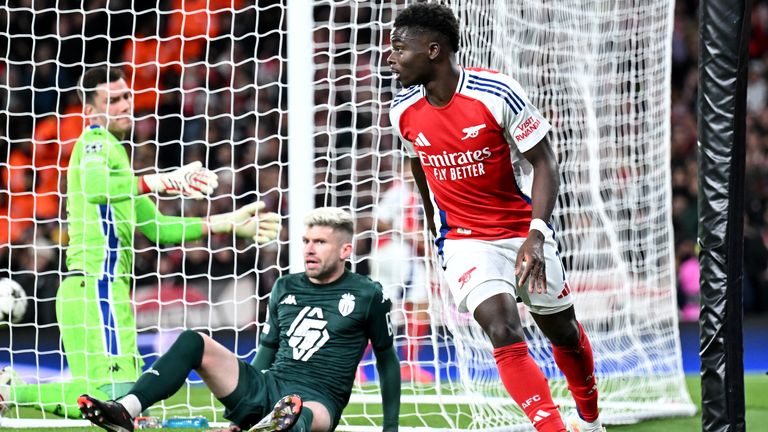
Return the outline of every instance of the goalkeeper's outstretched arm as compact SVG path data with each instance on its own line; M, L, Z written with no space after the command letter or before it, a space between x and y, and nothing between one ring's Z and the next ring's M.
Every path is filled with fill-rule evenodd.
M195 162L166 173L137 176L112 173L116 171L109 165L109 144L95 141L89 145L100 150L88 154L81 160L81 182L88 202L94 204L104 204L123 201L148 193L155 192L167 194L175 194L200 199L211 194L218 184L217 175L202 166L201 162Z
M201 162L196 161L169 172L142 176L138 178L137 185L139 192L143 194L153 192L191 197L197 199L201 199L211 194L218 185L218 176L213 172L203 167Z
M136 215L137 227L145 236L153 242L164 244L178 244L184 241L190 241L200 239L204 233L204 227L203 218L197 217L181 217L164 215L157 208L154 203L149 197L144 196L136 199L134 206Z
M153 242L177 244L183 241L196 240L209 233L226 233L233 232L239 237L251 238L260 245L276 239L280 231L280 216L275 213L262 211L265 205L260 201L246 205L235 211L211 216L207 218L170 216L160 213L152 200L145 196L137 198L135 204L137 228Z
M103 142L100 136L88 144L88 153L81 161L81 179L87 201L92 204L105 204L135 199L136 216L139 230L152 240L162 243L179 243L184 240L195 240L208 233L226 233L233 232L240 237L249 237L261 245L277 238L280 230L280 218L278 214L264 211L264 202L251 203L235 211L211 216L207 218L185 218L162 215L149 198L141 195L153 192L168 194L175 194L200 199L210 195L218 184L217 175L202 166L201 162L194 162L169 172L136 177L127 172L130 167L125 167L121 173L115 173L109 162L109 143Z
M280 216L276 213L263 211L265 205L262 200L246 205L235 211L216 215L212 215L204 221L204 229L212 233L228 233L233 232L239 237L251 238L259 244L264 244L277 238L281 229L280 220Z

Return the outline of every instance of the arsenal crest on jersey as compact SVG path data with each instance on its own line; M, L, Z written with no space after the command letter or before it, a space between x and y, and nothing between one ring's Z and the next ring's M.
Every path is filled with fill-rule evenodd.
M344 293L342 297L339 302L338 308L342 316L346 316L350 314L354 310L355 304L355 297L350 293Z

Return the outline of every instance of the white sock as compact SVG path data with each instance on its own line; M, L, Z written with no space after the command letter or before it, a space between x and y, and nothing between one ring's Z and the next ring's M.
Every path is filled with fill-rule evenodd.
M136 396L132 394L129 394L119 400L118 402L125 407L128 412L132 418L138 417L142 410L141 404Z

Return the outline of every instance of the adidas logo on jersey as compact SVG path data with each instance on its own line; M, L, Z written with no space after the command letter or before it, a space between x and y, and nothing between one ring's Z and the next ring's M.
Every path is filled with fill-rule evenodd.
M432 145L431 144L424 135L424 134L420 132L417 136L417 137L414 144L417 146L424 147L429 147Z
M479 124L481 125L471 126L463 129L462 132L466 134L461 140L465 140L469 138L476 138L478 135L480 130L486 127L486 124Z
M280 303L280 304L295 305L297 305L297 302L295 296L291 294L288 294Z

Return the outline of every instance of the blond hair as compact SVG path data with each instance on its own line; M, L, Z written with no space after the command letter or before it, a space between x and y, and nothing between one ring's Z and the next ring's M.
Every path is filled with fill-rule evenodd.
M354 234L354 222L351 214L341 208L333 207L322 207L312 210L304 219L304 224L309 228L316 226L330 227L335 231L341 232L347 235L350 241Z

